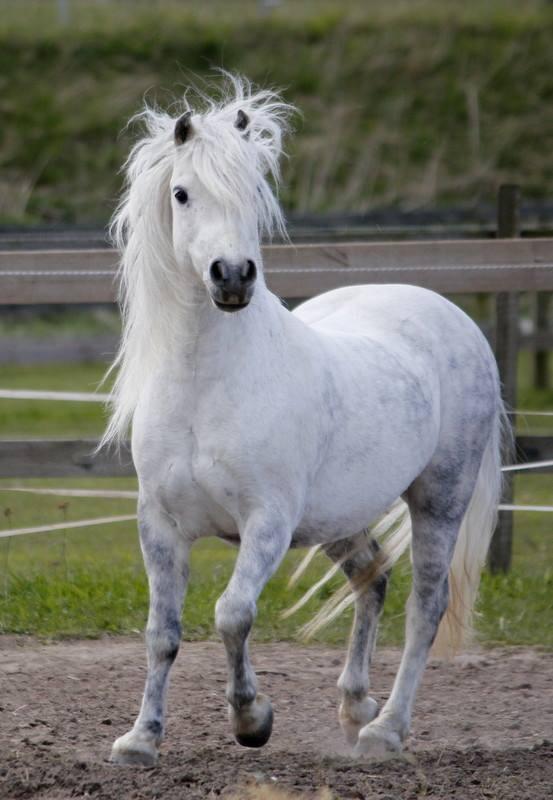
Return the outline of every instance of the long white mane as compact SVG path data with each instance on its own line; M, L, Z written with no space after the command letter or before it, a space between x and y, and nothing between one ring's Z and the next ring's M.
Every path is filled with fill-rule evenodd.
M218 200L234 210L255 209L260 235L270 237L275 231L285 236L285 225L281 209L271 186L278 187L280 179L279 161L282 150L282 137L293 108L282 101L277 93L269 90L255 91L246 79L226 74L215 98L194 90L192 105L186 94L172 114L147 105L131 122L138 120L145 129L145 135L134 145L124 166L125 190L111 224L112 239L121 253L119 277L123 327L120 349L108 373L118 369L111 402L111 417L101 444L119 443L126 434L136 406L143 376L156 365L161 354L170 351L174 330L175 313L182 312L194 298L183 296L172 244L170 181L176 154L174 132L176 120L187 111L192 112L194 135L186 145L197 177ZM234 124L240 109L249 117L248 136L238 136Z

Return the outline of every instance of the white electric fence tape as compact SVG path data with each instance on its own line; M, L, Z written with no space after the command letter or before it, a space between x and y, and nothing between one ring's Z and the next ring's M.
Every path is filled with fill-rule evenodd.
M0 389L0 399L40 400L68 401L77 402L107 402L111 396L110 394L78 392L46 391L38 390L22 390Z
M73 522L65 522L48 525L6 530L0 532L0 539L27 534L34 534L108 524L137 520L137 514L132 514L81 520ZM46 489L19 487L0 487L0 491L9 492L22 492L34 494L80 497L95 497L107 499L136 499L139 493L131 491L111 491L50 488ZM499 510L506 511L539 512L553 512L553 506L529 505L501 504Z
M51 488L38 488L15 486L1 486L0 491L9 492L17 492L41 495L58 495L74 497L92 497L108 499L132 499L134 500L138 498L138 492L129 490L99 490L77 489Z
M501 504L498 507L499 510L504 511L519 511L542 512L553 512L553 506L522 505Z
M553 460L543 460L541 461L516 464L504 466L502 468L502 472L513 472L536 469L553 466Z
M509 415L526 416L553 417L553 411L546 411L524 410L519 410L517 409L508 413Z
M137 514L132 514L81 520L73 522L66 522L49 525L5 530L0 532L0 539L24 535L46 533L50 532L109 524L133 521L137 519ZM503 504L499 506L499 510L508 511L543 512L553 512L553 506L515 505Z
M34 534L93 526L99 525L132 521L137 519L137 515L122 515L116 516L81 520L74 522L67 522L50 525L15 529L11 529L0 531L0 539L10 537L27 534Z

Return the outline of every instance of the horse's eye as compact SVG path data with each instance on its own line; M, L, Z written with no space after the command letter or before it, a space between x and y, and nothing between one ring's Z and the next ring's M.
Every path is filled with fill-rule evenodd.
M177 187L174 191L174 195L178 203L183 205L187 203L188 199L188 194L185 189L181 187Z

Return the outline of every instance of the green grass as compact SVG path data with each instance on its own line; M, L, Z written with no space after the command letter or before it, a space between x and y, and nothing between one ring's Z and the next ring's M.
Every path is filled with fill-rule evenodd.
M96 636L102 633L127 633L143 630L147 614L148 594L134 524L126 523L102 527L21 537L0 541L0 632L30 633L48 637ZM477 626L483 643L534 644L553 649L553 633L550 623L553 606L553 551L544 515L517 514L513 572L506 576L484 574ZM192 553L191 580L184 615L185 639L199 639L214 636L213 616L215 602L229 580L235 556L234 549L212 539L197 543ZM319 577L328 562L320 556L298 586L288 591L286 584L299 554L290 553L261 596L255 630L256 640L293 639L300 627L339 584L337 578L294 617L284 620L279 616ZM399 644L403 639L404 606L411 582L406 563L397 566L391 583L380 632L380 643ZM56 497L42 498L34 509L25 496L1 492L1 505L12 508L11 524L22 525L62 520ZM130 501L90 501L70 499L67 519L90 515L127 513L133 509ZM352 615L347 613L317 636L315 640L333 645L345 642ZM524 491L534 491L529 484L536 478L526 478ZM107 481L86 481L87 485L99 486ZM122 482L110 481L110 488Z
M0 56L2 132L0 139L0 219L9 222L106 222L120 188L118 170L137 132L120 133L131 115L140 107L145 96L164 107L193 80L200 82L220 66L246 74L259 84L283 86L286 98L302 110L295 123L296 133L287 145L291 158L284 163L283 203L297 210L361 210L381 205L423 206L428 204L494 202L498 184L507 181L521 183L525 197L548 197L553 177L549 143L553 137L553 7L544 2L426 0L383 4L372 0L286 2L268 18L258 13L256 2L218 2L119 3L73 3L74 13L69 29L57 24L54 3L0 3L3 24L0 36Z
M105 426L106 418L102 403L69 402L22 400L0 400L0 438L85 438L98 436ZM54 364L15 366L3 365L1 372L2 388L94 392L98 387L106 371L106 364L88 364ZM105 392L109 391L110 382L99 390Z
M49 637L70 636L95 636L101 633L124 633L143 629L147 612L147 589L134 522L0 540L0 632L31 633ZM552 515L527 512L515 514L515 534L512 572L506 576L484 575L477 628L487 643L536 644L553 649L553 541L551 537ZM99 435L104 421L100 405L0 401L0 438L23 436ZM203 638L214 635L213 608L231 573L236 551L215 539L198 542L192 553L191 583L184 615L186 638ZM0 528L24 527L93 517L133 513L134 501L27 495L0 490ZM291 552L261 597L255 635L262 640L293 638L302 622L308 619L340 581L336 580L294 618L282 620L279 613L292 604L321 573L327 562L320 556L295 590L286 590L287 579L299 555ZM18 388L93 390L105 367L101 365L2 368L2 387ZM409 588L409 571L404 563L395 569L380 633L381 643L396 644L402 641L404 604ZM37 480L0 480L0 489L19 484L44 487L137 488L135 479ZM522 474L516 478L516 499L520 504L551 504L551 476ZM535 394L529 384L529 360L526 355L521 358L521 392L527 407L553 407L551 393ZM352 615L347 614L319 635L318 640L337 645L345 640ZM65 510L59 507L65 500L69 503Z
M73 335L110 334L118 335L120 331L120 316L116 308L96 307L89 309L81 307L77 309L65 306L46 306L33 309L32 313L21 313L21 308L13 311L3 308L0 320L0 336L15 336L38 337L65 336L69 337Z

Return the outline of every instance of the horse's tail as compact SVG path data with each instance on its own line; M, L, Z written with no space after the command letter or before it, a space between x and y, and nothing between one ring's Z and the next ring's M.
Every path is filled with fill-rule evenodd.
M502 491L502 453L510 454L512 447L512 430L503 404L500 400L490 436L484 451L475 488L460 529L449 573L449 604L438 630L433 650L436 655L451 655L460 651L464 643L473 636L472 623L482 569L485 563L491 539L496 526L498 507Z
M357 595L361 593L381 575L388 572L410 545L411 537L411 523L408 509L405 503L398 499L390 509L372 526L366 532L367 539L360 537L358 549L367 548L367 540L377 540L380 546L368 568L356 577L354 586L349 581L332 594L313 618L300 629L300 636L306 641L341 614L349 605L353 604ZM339 571L343 562L339 561L334 564L300 599L295 605L283 613L283 617L288 617L305 605L311 597ZM305 557L296 569L289 582L289 587L293 586L305 571L320 548L318 545L309 549ZM349 558L357 551L353 547L344 558Z
M512 443L511 430L503 404L500 402L489 440L484 451L475 488L460 529L449 573L450 594L448 607L439 627L433 649L436 655L451 655L460 650L464 643L472 634L472 621L481 573L495 527L502 488L501 458L503 452L511 451ZM356 579L354 587L348 582L332 595L312 619L299 630L303 638L308 639L342 613L344 609L353 603L357 594L363 591L380 575L388 571L407 549L411 541L411 525L407 506L400 499L366 534L380 541L381 546L369 569ZM289 616L301 608L341 568L341 563L336 563L283 616ZM290 580L290 585L294 584L305 571L319 547L310 549Z

